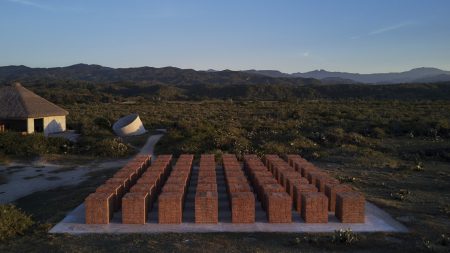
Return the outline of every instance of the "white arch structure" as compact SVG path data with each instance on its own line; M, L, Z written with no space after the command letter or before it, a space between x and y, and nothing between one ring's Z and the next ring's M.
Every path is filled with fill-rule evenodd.
M132 114L121 118L116 122L114 123L113 127L113 131L119 136L131 136L140 135L146 133L147 131L144 127L142 122L138 114Z

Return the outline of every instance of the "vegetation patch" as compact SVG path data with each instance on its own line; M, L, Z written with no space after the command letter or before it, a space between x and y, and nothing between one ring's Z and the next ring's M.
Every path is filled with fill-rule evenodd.
M6 240L14 237L18 235L23 235L33 224L31 217L27 215L19 209L12 205L0 205L0 241Z

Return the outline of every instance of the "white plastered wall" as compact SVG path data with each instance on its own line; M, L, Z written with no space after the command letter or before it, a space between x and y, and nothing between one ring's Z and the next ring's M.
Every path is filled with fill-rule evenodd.
M45 117L43 121L44 129L44 134L47 135L51 133L55 133L62 132L66 131L66 116L52 116L50 117Z
M28 118L27 121L27 133L29 134L34 133L34 118Z

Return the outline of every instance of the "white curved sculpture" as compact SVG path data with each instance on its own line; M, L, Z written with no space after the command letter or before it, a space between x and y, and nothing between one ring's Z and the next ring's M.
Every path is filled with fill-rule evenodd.
M132 114L121 118L116 122L114 123L113 127L113 131L119 136L131 136L140 135L146 133L147 131L144 127L142 122L140 119L138 114Z

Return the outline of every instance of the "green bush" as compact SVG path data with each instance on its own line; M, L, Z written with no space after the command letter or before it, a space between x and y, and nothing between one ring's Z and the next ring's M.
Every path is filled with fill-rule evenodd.
M0 205L0 241L9 239L18 235L23 235L33 224L31 217L27 215L13 205L8 204L6 205Z
M359 239L357 235L350 229L341 229L335 231L333 237L332 236L332 241L336 243L340 243L351 244L357 242Z
M119 138L106 138L102 140L98 140L94 138L85 138L84 141L79 143L81 148L83 148L82 152L88 154L96 156L107 157L111 157L116 158L125 156L131 154L132 150L130 146L126 144Z
M47 138L42 134L38 133L26 135L21 135L20 133L12 132L0 133L0 154L8 155L25 156L33 156L51 153L54 154L62 154L67 152L70 148L71 142L65 139L61 138L54 138L56 137Z

